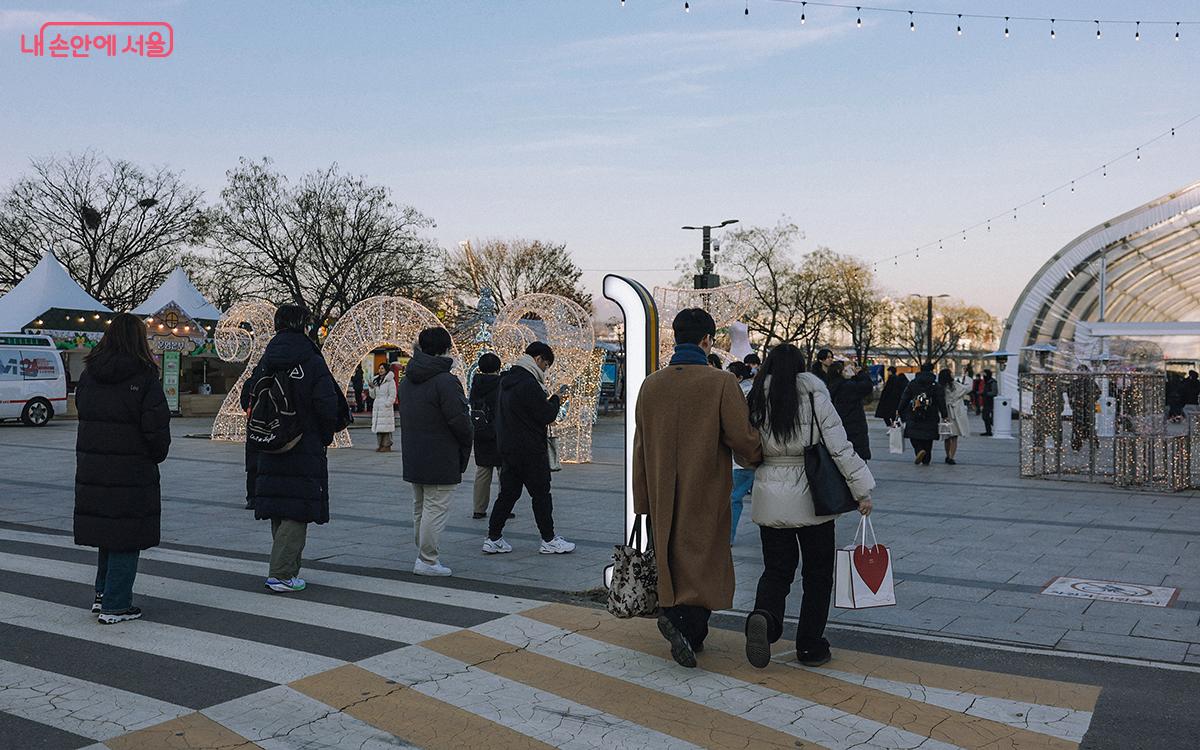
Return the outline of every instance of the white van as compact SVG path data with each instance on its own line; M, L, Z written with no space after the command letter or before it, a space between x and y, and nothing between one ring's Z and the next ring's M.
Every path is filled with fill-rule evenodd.
M20 419L28 426L42 426L48 423L57 412L65 412L67 405L67 386L63 364L51 338L43 335L0 333L0 419Z

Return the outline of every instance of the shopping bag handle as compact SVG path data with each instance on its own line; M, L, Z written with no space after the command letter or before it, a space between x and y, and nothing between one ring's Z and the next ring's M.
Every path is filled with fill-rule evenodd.
M649 528L649 519L647 514L637 514L635 517L635 522L628 541L628 546L637 549L641 550L643 519L646 519L645 524L647 528L647 550L653 549L653 536Z
M862 516L857 530L853 539L854 547L874 550L878 545L877 539L869 516ZM869 531L871 539L871 545L867 545L867 537ZM858 543L860 532L862 536L862 544Z

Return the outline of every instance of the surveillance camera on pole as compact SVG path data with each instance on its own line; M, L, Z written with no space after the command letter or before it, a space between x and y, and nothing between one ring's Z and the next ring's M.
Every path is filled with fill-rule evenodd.
M720 286L720 277L714 273L712 254L720 247L711 238L712 225L704 225L699 227L693 226L683 226L684 230L702 230L702 273L694 276L694 288L699 290L716 288ZM737 219L730 219L718 224L717 229L739 222Z

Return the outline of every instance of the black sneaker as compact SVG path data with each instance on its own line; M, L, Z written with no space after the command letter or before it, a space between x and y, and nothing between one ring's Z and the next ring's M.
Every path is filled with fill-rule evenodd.
M482 519L487 518L487 513L475 512L471 515L474 520L478 520Z
M797 651L798 662L807 667L819 667L831 662L831 653L828 642L824 642Z
M752 666L761 669L769 665L771 658L771 653L769 637L769 622L768 615L761 611L754 611L747 618L745 628L746 643L745 648L747 659Z
M956 460L952 458L947 457L944 462L949 465L956 465Z
M126 621L140 619L142 615L140 608L135 607L131 607L121 612L115 613L100 613L97 620L101 624L113 624Z
M689 668L695 668L697 664L694 651L688 640L678 629L666 614L659 616L657 623L659 631L670 644L672 657L680 665Z
M100 614L102 607L102 594L96 594L93 603L91 607L91 612L95 614Z

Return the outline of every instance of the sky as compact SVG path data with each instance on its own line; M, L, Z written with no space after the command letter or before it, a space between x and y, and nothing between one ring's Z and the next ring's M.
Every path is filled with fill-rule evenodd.
M691 13L669 0L428 0L227 2L223 0L0 1L0 189L25 172L30 158L85 150L178 170L213 202L237 158L270 156L292 178L334 162L387 187L438 223L432 234L446 248L464 239L519 236L567 243L596 296L604 273L624 273L649 285L673 283L679 259L699 254L700 235L679 228L737 218L745 225L771 225L785 217L804 230L801 252L821 246L876 262L883 287L893 294L952 294L1004 318L1033 273L1063 245L1111 217L1200 179L1200 119L1122 162L1111 159L1200 113L1200 25L1184 26L1178 43L1172 26L1122 27L1060 24L1052 41L1048 24L1013 21L1005 40L1002 21L966 20L917 14L913 33L907 15L865 11L858 29L854 11L808 6L801 26L799 4L759 0L692 0ZM44 20L166 20L176 31L171 57L59 60L20 54L20 33L31 35ZM958 13L1200 21L1195 1L875 0L875 6ZM1032 199L1036 203L933 251L887 260ZM1041 202L1038 196L1108 162L1107 176L1093 175Z

